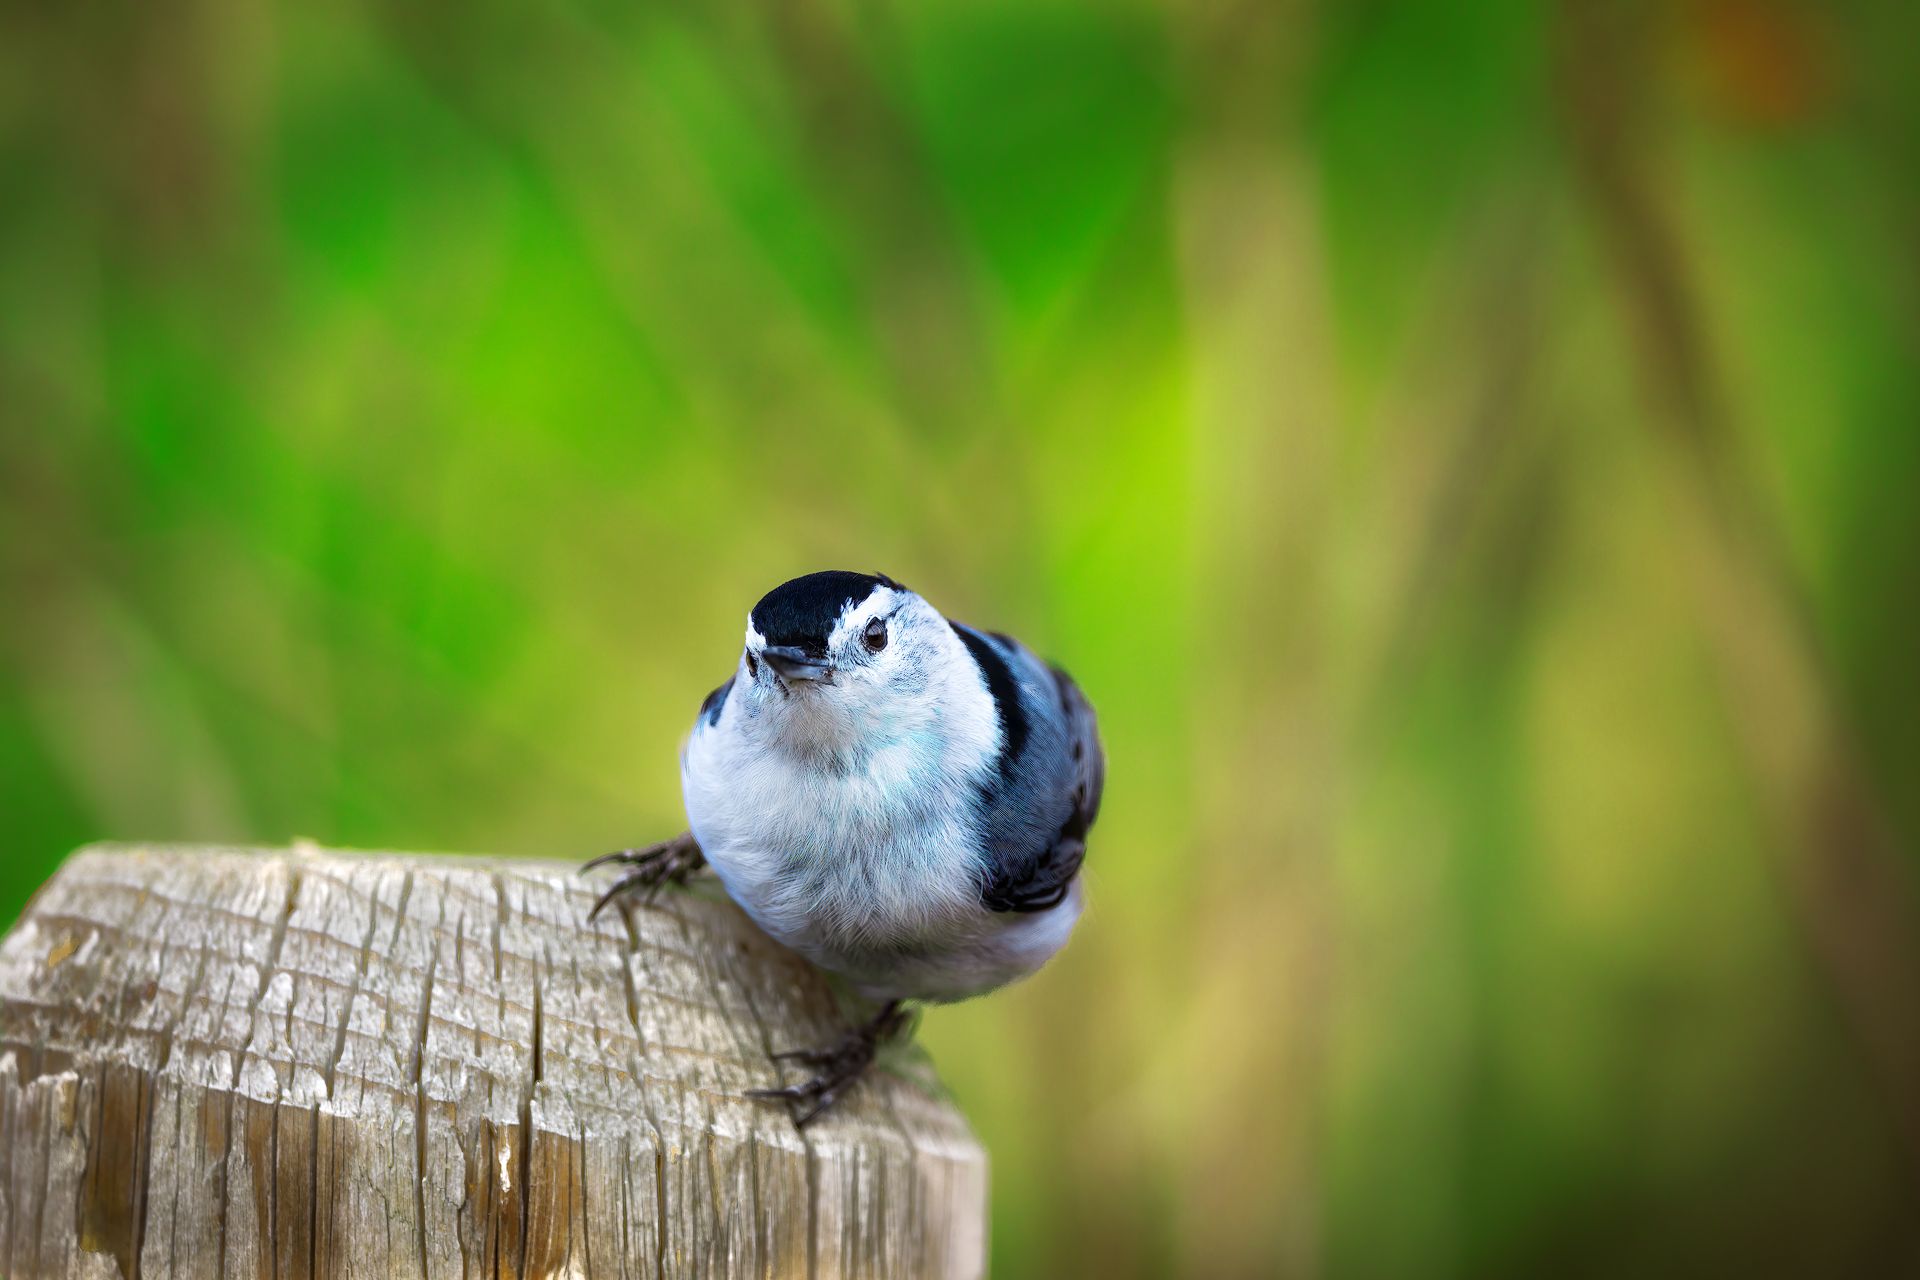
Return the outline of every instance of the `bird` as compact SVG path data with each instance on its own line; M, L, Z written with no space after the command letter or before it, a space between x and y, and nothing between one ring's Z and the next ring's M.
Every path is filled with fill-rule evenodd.
M592 908L635 895L647 898L709 866L730 896L765 933L829 973L877 1011L831 1045L775 1054L815 1070L809 1080L751 1094L783 1103L801 1128L828 1110L871 1065L879 1047L911 1025L911 1006L966 1000L1032 974L1065 945L1083 909L1082 863L1104 787L1105 761L1093 708L1072 678L1011 637L950 621L919 594L883 574L823 570L770 589L751 609L734 673L704 699L681 750L680 769L688 831L669 840L595 858L584 870L615 863L627 868Z

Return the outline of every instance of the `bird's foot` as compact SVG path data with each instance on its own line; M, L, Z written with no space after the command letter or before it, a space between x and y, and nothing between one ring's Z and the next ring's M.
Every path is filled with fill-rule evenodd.
M640 892L643 901L650 904L666 883L683 884L696 871L706 865L705 856L690 833L688 832L651 846L616 851L593 859L580 869L584 873L605 865L618 863L630 868L596 901L587 918L592 919L616 897L629 892Z
M817 1074L807 1081L781 1088L748 1090L748 1096L785 1102L797 1128L803 1128L832 1106L874 1061L879 1047L906 1027L910 1016L899 999L886 1003L871 1020L849 1031L837 1044L821 1050L793 1050L772 1055L776 1061L795 1061L817 1069Z

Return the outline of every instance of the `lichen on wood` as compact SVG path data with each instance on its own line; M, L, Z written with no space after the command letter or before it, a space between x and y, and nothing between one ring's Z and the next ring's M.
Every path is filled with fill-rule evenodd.
M911 1056L862 1082L830 1116L801 1133L781 1109L743 1096L746 1089L788 1082L772 1051L830 1041L843 1025L829 988L805 963L769 941L717 894L677 893L588 921L595 890L565 865L456 858L176 847L93 847L70 858L0 946L0 1274L9 1277L529 1277L976 1275L983 1269L986 1159L920 1059Z

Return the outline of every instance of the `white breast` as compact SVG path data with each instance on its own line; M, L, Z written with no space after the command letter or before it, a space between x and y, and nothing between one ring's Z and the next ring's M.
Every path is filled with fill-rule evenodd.
M973 802L980 767L946 759L933 743L911 737L873 752L856 766L839 773L764 747L744 734L710 730L695 733L683 758L683 789L691 830L731 895L776 939L816 958L844 949L932 946L982 912L978 897L979 868Z

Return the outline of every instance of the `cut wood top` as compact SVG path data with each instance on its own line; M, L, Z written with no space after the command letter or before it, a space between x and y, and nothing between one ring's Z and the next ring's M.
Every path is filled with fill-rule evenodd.
M0 946L0 1273L9 1276L339 1276L974 1275L983 1267L986 1158L915 1052L888 1062L803 1134L779 1107L742 1094L798 1078L769 1059L774 1050L828 1043L845 1025L821 976L760 933L717 891L677 892L587 921L596 886L564 865L462 858L182 847L98 846L73 855Z

